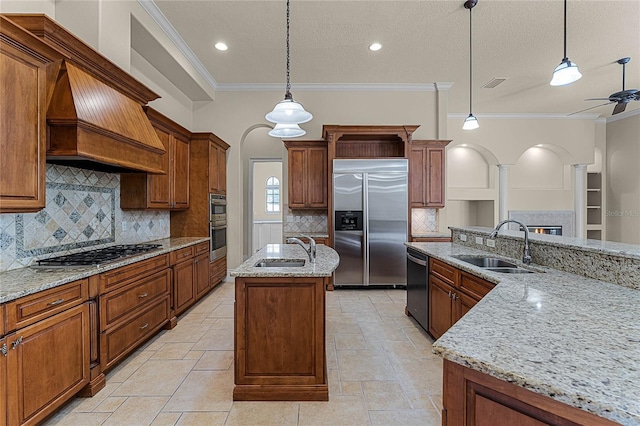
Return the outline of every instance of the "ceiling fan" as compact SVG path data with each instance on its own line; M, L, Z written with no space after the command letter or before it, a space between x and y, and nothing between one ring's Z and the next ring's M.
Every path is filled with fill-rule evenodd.
M609 101L605 103L569 114L572 115L592 109L615 103L616 104L611 115L614 115L625 111L627 104L631 101L640 101L640 91L637 89L631 89L625 90L625 66L630 61L630 57L625 57L616 61L617 63L622 65L623 69L622 76L622 90L612 94L607 98L595 98L585 99L585 101L602 100Z

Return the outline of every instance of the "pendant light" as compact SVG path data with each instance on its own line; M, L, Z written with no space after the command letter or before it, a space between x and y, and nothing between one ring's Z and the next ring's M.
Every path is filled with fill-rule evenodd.
M560 64L554 69L551 82L550 83L551 86L558 86L567 85L576 81L582 77L582 75L579 70L577 64L571 62L567 56L567 0L564 0L564 56Z
M269 121L278 124L299 124L308 122L313 118L312 114L306 111L300 103L294 101L290 89L290 34L290 1L287 0L286 5L286 90L284 99L277 104L272 111L264 117Z
M304 136L307 132L294 123L290 124L286 123L277 123L275 127L270 131L268 133L270 136L278 138L290 138Z
M479 126L477 119L472 113L472 88L473 90L472 81L472 8L476 6L478 0L468 0L464 3L464 7L470 11L469 20L470 25L469 36L469 111L469 115L464 121L463 130L470 130L477 129Z

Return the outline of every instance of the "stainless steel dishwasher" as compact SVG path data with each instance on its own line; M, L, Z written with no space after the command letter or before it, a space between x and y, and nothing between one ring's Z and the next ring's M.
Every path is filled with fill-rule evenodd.
M407 252L407 309L410 315L428 332L428 309L429 305L428 296L428 257L424 254L408 247Z

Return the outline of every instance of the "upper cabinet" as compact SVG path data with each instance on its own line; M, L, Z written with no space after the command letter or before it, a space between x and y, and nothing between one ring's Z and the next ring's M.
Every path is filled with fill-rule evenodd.
M284 141L288 151L288 205L290 209L326 209L328 205L328 150L326 141L299 141Z
M410 201L411 207L422 207L441 208L445 206L445 147L451 141L447 140L412 140L409 158L411 191L410 194Z
M209 193L226 194L226 152L229 147L227 143L210 132L208 135L209 141Z
M189 131L151 108L146 108L147 115L166 151L163 157L163 170L167 174L149 174L127 173L121 174L121 209L171 209L180 210L189 208L189 142L191 135Z
M35 212L45 207L45 188L46 124L45 120L48 98L58 70L65 56L57 50L47 45L5 17L0 16L0 101L2 111L0 118L0 213L19 212Z

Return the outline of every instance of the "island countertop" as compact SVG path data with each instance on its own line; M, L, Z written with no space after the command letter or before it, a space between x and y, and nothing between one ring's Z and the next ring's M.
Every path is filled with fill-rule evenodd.
M326 277L331 276L333 272L337 267L339 263L339 255L331 248L321 244L317 245L316 263L311 263L305 250L297 244L268 244L261 249L234 270L230 272L230 276L235 277ZM298 267L257 267L255 266L261 259L300 259L305 261L304 266Z
M640 299L640 291L554 269L534 266L540 272L533 274L502 274L481 269L451 256L481 254L499 257L494 254L452 243L407 243L406 245L444 262L498 284L493 290L439 339L433 345L434 352L454 362L625 425L640 425Z

